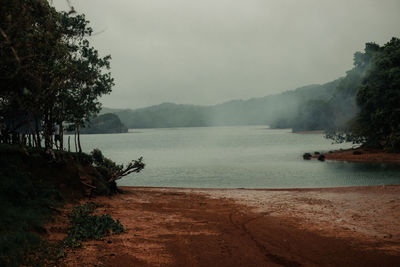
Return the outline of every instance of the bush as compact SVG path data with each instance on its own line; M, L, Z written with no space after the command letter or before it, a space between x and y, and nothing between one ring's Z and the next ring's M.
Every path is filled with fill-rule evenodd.
M66 246L75 247L79 247L82 245L82 241L93 239L97 240L102 238L110 234L119 233L126 231L125 230L121 223L117 220L112 219L110 215L106 214L100 216L91 214L97 209L98 205L92 202L87 203L74 208L71 214L69 214L69 219L72 225L68 232L68 235L64 242Z

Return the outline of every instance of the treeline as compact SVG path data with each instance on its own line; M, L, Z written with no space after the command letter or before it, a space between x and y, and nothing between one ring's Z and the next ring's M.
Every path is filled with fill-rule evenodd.
M272 126L293 128L293 131L312 130L325 130L327 138L333 139L337 142L351 142L368 147L383 149L393 152L400 152L400 39L392 38L389 42L382 46L375 43L367 43L363 52L355 52L354 57L354 67L346 73L346 76L340 79L332 96L325 100L311 100L305 101L298 111L296 116L289 118L279 118Z
M338 93L355 99L359 112L342 127L337 127L328 131L327 136L339 142L348 141L361 144L368 147L383 149L392 152L400 152L400 39L396 38L392 38L389 42L382 46L374 43L367 43L363 53L359 52L354 55L354 68L347 73L346 79L347 83L338 88Z
M341 131L348 128L351 119L355 117L359 109L356 102L356 95L360 87L365 76L371 68L371 54L377 44L368 43L366 45L365 52L357 52L354 56L354 68L346 72L346 76L337 80L332 94L325 99L317 100L313 99L305 101L298 110L296 115L290 118L282 118L286 123L285 127L292 128L294 132L298 131L317 130L326 130L330 132L337 130ZM276 123L280 123L282 119L281 117Z
M115 110L111 111L119 116L124 124L129 128L182 127L231 125L268 125L274 128L292 128L294 132L310 130L325 130L327 137L339 142L347 141L377 148L383 148L389 151L400 151L400 42L398 38L393 38L388 43L382 46L374 43L367 43L363 52L355 52L354 57L354 67L346 73L344 77L322 85L310 85L280 94L246 100L237 100L211 106L180 105L169 103L133 110Z
M293 91L288 91L280 94L268 96L261 98L254 98L246 100L236 100L212 106L182 105L167 103L162 104L135 110L126 110L104 109L104 112L111 112L119 116L122 122L129 128L151 128L174 127L190 127L209 126L232 125L269 125L274 123L279 118L290 118L294 117L304 101L309 99L322 100L328 99L333 93L339 80L322 85L312 85L299 88Z
M110 67L110 56L100 57L97 50L90 45L88 38L93 32L84 16L76 13L72 8L70 12L58 12L51 6L47 0L3 0L0 7L0 139L2 143L17 143L28 144L32 146L51 148L55 143L53 138L55 131L59 133L59 148L63 148L63 126L68 125L75 133L75 140L80 152L81 148L79 137L80 129L85 123L90 118L100 110L100 104L98 98L102 95L110 93L113 85L113 79L108 71Z

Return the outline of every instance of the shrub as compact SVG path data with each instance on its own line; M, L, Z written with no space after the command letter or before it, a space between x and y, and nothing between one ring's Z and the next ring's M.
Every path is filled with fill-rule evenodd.
M110 234L119 233L126 231L125 230L121 223L117 220L112 219L110 215L106 214L100 215L92 215L98 206L98 205L92 202L87 203L74 208L71 214L69 214L69 219L72 225L68 232L68 235L64 242L68 246L75 247L79 247L82 245L82 241L93 239L97 240L102 238Z
M102 169L101 172L108 175L108 182L113 183L117 180L132 173L138 173L145 168L145 164L143 161L143 157L141 157L136 160L131 161L126 167L122 164L117 164L109 158L104 157L100 150L96 148L92 151L90 155L93 160L93 163L100 169Z

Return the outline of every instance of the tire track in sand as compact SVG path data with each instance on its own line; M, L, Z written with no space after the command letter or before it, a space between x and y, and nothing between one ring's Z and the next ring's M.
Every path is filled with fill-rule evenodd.
M263 244L248 230L247 225L248 224L252 222L261 218L265 217L267 214L265 214L251 218L243 222L241 222L235 223L233 219L233 213L229 213L229 219L230 223L236 227L239 230L246 234L253 242L264 255L270 260L277 264L290 267L298 267L303 265L300 263L275 254L270 252L266 247L264 244Z

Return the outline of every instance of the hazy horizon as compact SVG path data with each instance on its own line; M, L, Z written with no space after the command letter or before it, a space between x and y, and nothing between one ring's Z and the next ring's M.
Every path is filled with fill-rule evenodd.
M241 1L237 0L199 1L172 0L167 2L158 0L138 1L70 0L78 13L84 13L94 29L95 35L89 39L102 55L112 54L111 69L116 84L111 95L103 97L101 101L105 107L134 109L169 102L181 104L212 105L236 99L246 99L276 94L310 84L322 84L344 76L346 71L352 68L352 60L354 52L363 50L365 43L373 41L381 45L389 41L392 36L400 36L400 1L390 0L379 2L371 0L329 1L306 0L299 2L271 0L266 1L256 0ZM63 0L52 1L57 9L67 9L67 1Z

